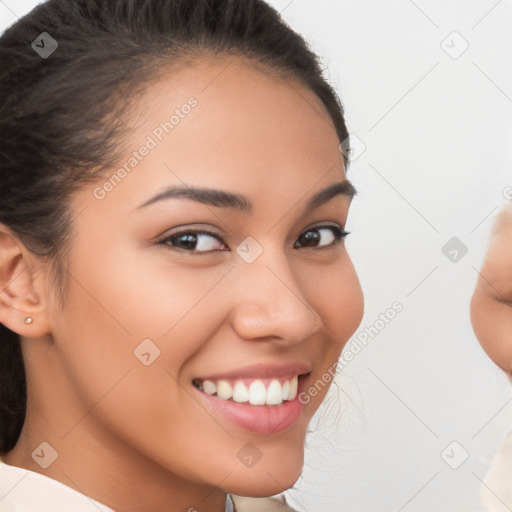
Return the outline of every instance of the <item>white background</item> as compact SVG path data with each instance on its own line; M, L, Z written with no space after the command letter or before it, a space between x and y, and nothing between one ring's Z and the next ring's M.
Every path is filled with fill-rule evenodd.
M397 300L405 308L347 365L312 423L303 475L287 495L291 506L309 512L478 511L478 489L492 456L512 424L512 397L506 377L488 360L475 339L469 319L469 302L494 218L506 201L502 192L512 181L512 2L508 0L415 0L272 0L292 27L304 35L321 57L344 104L349 130L367 146L348 171L359 193L354 202L348 227L351 232L347 244L365 292L366 312L358 334L373 324ZM0 30L30 10L37 2L26 0L0 0ZM452 469L440 455L455 440L470 456L458 469ZM454 236L469 250L457 263L448 260L441 248ZM469 49L454 59L467 43Z

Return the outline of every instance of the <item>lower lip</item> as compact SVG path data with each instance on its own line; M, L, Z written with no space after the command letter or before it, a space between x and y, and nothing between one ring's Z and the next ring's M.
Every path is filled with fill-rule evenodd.
M240 403L229 400L222 400L213 395L210 395L192 386L206 404L208 409L212 410L216 415L220 415L233 423L257 434L268 435L281 432L291 427L298 419L303 409L303 405L298 398L305 385L306 376L299 377L297 395L293 400L284 402L278 405L251 405L247 403Z

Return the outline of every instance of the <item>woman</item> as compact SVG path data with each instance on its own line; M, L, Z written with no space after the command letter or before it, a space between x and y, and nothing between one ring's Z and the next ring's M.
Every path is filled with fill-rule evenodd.
M0 124L1 128L0 215L1 428L0 501L2 511L114 510L118 512L293 510L285 501L268 498L291 487L302 473L306 427L328 391L340 352L361 321L363 301L359 282L343 243L349 206L355 191L346 177L347 134L341 103L323 77L317 58L271 7L259 0L49 0L16 23L0 37Z
M496 223L488 252L478 278L471 302L471 318L474 331L486 353L506 374L512 383L512 338L510 334L512 326L512 276L511 272L512 250L512 208L509 204L500 214ZM481 492L481 500L487 512L498 512L506 508L512 509L512 430L494 457Z

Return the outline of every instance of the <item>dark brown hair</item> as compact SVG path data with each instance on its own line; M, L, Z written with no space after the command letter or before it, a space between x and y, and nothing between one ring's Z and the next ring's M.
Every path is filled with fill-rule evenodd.
M344 148L343 157L347 166L348 137L341 101L324 77L318 57L310 50L305 40L287 25L276 10L261 0L50 0L39 5L4 32L0 39L0 221L9 227L32 252L48 260L51 277L62 303L64 298L65 273L63 267L73 226L68 209L69 197L82 185L97 181L118 158L125 127L121 117L133 97L165 67L184 65L191 59L207 55L237 55L265 65L305 85L322 101ZM0 323L0 454L10 451L18 440L26 415L26 381L19 336ZM31 44L43 38L49 51L51 39L41 33L47 33L59 45L51 55L42 56Z

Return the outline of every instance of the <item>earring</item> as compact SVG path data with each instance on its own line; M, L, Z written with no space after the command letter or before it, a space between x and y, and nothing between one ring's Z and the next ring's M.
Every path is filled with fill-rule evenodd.
M27 324L31 324L33 321L32 317L27 317L24 319L24 323Z

